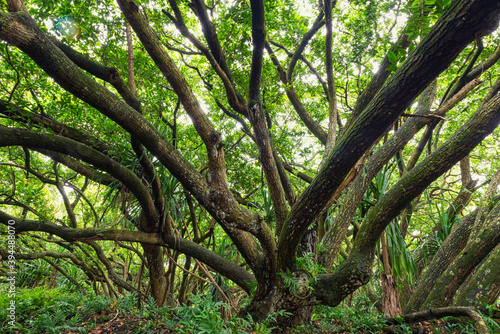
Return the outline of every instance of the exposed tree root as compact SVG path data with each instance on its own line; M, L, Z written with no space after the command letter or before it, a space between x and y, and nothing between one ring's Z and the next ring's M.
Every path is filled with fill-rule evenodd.
M468 317L473 321L474 325L477 330L479 334L490 334L485 322L480 315L474 308L470 307L454 306L456 307L451 307L437 308L415 313L405 315L401 317L394 318L390 318L386 321L390 324L397 324L401 322L401 319L408 323L420 322L420 321L437 319L449 316L459 317L463 316Z

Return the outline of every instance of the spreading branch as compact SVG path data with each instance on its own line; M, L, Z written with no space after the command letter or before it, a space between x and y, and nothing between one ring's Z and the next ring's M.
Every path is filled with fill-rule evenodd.
M255 279L247 271L224 258L219 256L203 247L193 242L177 236L172 236L162 237L156 234L137 231L121 230L116 230L105 228L81 228L73 229L64 227L45 221L25 220L11 216L4 212L0 211L0 224L8 225L10 220L15 222L16 233L31 231L43 232L55 235L67 241L72 241L89 242L99 240L107 240L137 242L147 244L167 247L193 257L206 264L217 272L233 281L250 294L251 284Z
M329 157L313 182L303 193L293 208L283 227L278 244L279 269L292 268L297 245L307 229L360 158L371 146L397 119L405 111L409 105L458 55L463 48L476 38L478 33L485 34L492 31L496 26L500 9L500 3L485 7L483 2L468 1L452 3L453 9L444 13L421 43L385 84L356 120L347 127L344 134L338 141ZM440 50L448 50L444 54Z

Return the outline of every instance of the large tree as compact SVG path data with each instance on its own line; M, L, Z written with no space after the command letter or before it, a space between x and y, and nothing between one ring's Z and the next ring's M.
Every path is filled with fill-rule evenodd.
M299 318L317 304L336 306L373 277L375 260L383 262L385 283L398 259L389 257L389 227L411 241L410 228L426 232L428 246L440 236L444 242L435 257L421 262L426 267L413 296L411 283L399 282L399 296L407 311L452 304L455 294L457 303L470 305L474 295L491 304L497 297L498 277L487 277L499 256L500 226L495 195L499 176L493 177L482 200L477 200L475 212L466 208L477 185L471 177L471 162L479 162L475 170L484 180L499 163L487 159L497 151L494 138L484 141L500 124L500 81L496 81L500 56L495 30L500 18L500 2L491 0L379 1L342 1L308 2L251 0L231 2L117 0L118 8L112 1L40 3L10 0L0 6L0 37L3 41L1 62L0 139L3 181L0 220L6 226L14 219L17 232L28 238L23 248L34 253L17 256L33 258L67 257L90 277L132 292L138 289L117 275L99 240L111 240L140 257L147 266L152 294L159 305L165 303L172 288L177 256L184 254L186 274L191 268L192 259L212 282L209 270L232 281L253 298L246 310L259 320L278 310L292 311ZM436 198L436 192L454 202L446 213L449 221L462 221L450 232L451 224L422 224L422 203ZM95 252L101 264L89 264L71 253L43 251L44 239L73 251ZM65 213L59 216L43 198L44 186L60 193ZM228 239L237 253L214 249ZM481 280L483 289L473 288ZM461 178L451 172L460 169Z

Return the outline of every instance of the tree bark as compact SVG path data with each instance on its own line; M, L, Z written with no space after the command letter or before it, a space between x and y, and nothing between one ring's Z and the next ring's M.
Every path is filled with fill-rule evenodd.
M294 206L283 226L278 245L278 271L293 267L298 242L332 195L360 158L371 146L392 124L404 111L408 106L433 79L447 67L464 47L478 36L490 32L496 27L500 10L500 3L477 1L457 1L452 4L402 66L398 69L360 115L338 140L324 167L311 184L303 193Z
M476 237L468 242L466 246L455 260L451 263L447 269L438 279L421 308L442 307L451 305L456 292L461 285L472 271L500 242L500 201L491 211L484 221L482 230L478 233Z
M209 154L209 183L154 127L132 108L84 73L61 52L43 33L26 13L0 13L0 37L15 45L28 55L62 87L79 98L88 103L132 134L158 159L209 212L221 225L234 242L247 262L255 272L259 272L259 285L266 286L273 282L272 277L275 273L275 264L276 245L273 234L260 215L240 206L229 191L225 177L224 156L220 134L215 131L211 123L203 112L185 80L168 56L134 3L129 1L123 1L124 10L130 23L160 69L168 79L183 103L185 109L193 120L194 126L203 140ZM262 245L260 246L250 233L255 235Z
M382 277L382 295L383 293L382 302L382 312L392 317L394 317L402 315L401 307L398 296L396 290L396 282L393 275L389 275L383 274Z
M250 285L255 282L255 278L244 269L206 249L202 246L190 241L176 236L160 237L159 235L136 231L105 229L107 228L93 229L89 228L85 229L80 228L76 229L65 228L49 222L28 220L13 217L4 212L0 211L0 223L7 225L9 220L15 220L16 232L35 231L45 232L56 235L68 241L108 240L137 242L160 246L166 246L170 248L181 252L199 260L224 276L232 280L248 293L251 291Z
M500 246L497 246L489 255L486 260L468 281L467 286L462 286L455 297L453 304L455 306L471 306L485 311L484 305L492 305L497 301L500 295Z
M419 310L433 287L436 281L446 269L449 265L458 255L467 243L477 212L477 210L461 219L461 223L455 228L438 251L434 256L431 262L427 267L425 274L419 279L419 283L414 291L405 307L405 313Z
M463 316L469 317L473 321L478 333L483 334L490 334L489 330L481 316L473 308L467 307L448 307L444 308L437 308L428 310L421 312L405 315L402 317L405 322L413 323L416 322L441 318L449 316L458 317ZM390 324L396 324L400 323L400 317L393 319L386 320Z

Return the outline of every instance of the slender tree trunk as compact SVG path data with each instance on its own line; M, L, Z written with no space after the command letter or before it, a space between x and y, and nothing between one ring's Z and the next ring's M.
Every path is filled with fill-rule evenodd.
M159 307L163 305L167 282L165 275L163 256L161 247L146 244L142 244L145 254L147 259L150 279L151 289L152 294Z
M392 317L402 315L401 307L396 289L396 281L392 273L389 252L387 248L386 235L384 231L381 237L382 248L383 262L384 273L382 276L382 312Z
M185 271L184 272L182 277L182 281L181 283L179 292L178 297L179 304L184 304L186 300L187 290L188 292L189 273ZM191 258L190 256L186 256L185 262L184 269L189 270L190 270L191 264Z

